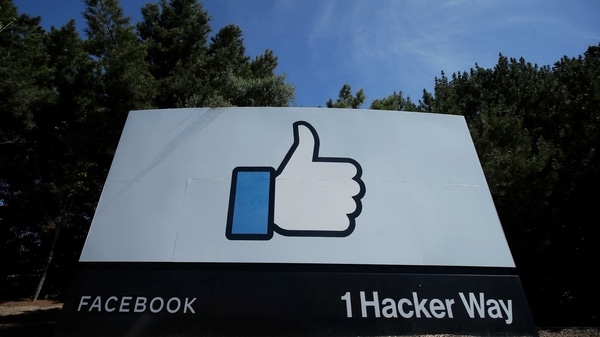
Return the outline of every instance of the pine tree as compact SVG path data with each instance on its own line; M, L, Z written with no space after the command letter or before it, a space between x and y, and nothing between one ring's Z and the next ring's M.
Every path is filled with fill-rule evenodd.
M208 85L206 59L208 35L211 29L209 25L210 17L201 4L193 0L162 0L157 4L151 2L142 8L143 21L137 24L137 29L141 40L147 47L148 52L147 59L150 66L150 71L158 83L158 93L156 97L156 106L160 108L172 108L183 107L188 100L195 95L201 95L209 90Z
M122 9L118 0L85 0L86 8L83 15L87 22L85 30L87 37L86 43L89 52L98 62L99 70L97 76L100 85L97 89L97 94L106 119L107 142L114 148L128 112L135 109L143 109L153 107L153 103L156 92L154 77L150 74L146 60L146 49L138 40L133 27L130 23L130 18L124 16Z
M338 98L335 102L330 98L326 103L327 108L347 108L358 109L363 104L366 97L363 89L359 89L353 96L351 86L345 83L339 91Z

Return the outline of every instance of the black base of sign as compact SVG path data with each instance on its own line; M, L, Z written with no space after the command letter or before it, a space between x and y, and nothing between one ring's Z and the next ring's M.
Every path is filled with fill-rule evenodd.
M483 268L311 265L158 263L82 263L76 273L70 295L64 305L55 336L358 336L408 335L423 334L502 335L538 335L519 278L510 269Z

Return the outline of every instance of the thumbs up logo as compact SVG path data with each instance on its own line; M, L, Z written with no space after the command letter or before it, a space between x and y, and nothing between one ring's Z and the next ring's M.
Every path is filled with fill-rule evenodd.
M271 167L237 167L233 170L226 231L226 237L231 240L270 240L274 232L287 236L345 237L351 234L355 227L355 220L362 211L361 200L365 193L365 186L361 179L362 167L352 158L319 157L319 138L315 129L307 122L299 121L293 124L294 142L277 170Z

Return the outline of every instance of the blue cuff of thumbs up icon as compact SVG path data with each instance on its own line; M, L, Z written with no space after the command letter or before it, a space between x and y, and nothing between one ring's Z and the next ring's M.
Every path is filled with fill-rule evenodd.
M275 180L275 170L270 167L238 167L233 170L231 191L233 200L230 201L230 209L229 220L227 226L227 237L230 239L242 239L267 240L271 238L273 234L273 203Z
M233 169L226 230L226 237L231 240L270 240L274 232L287 236L313 236L338 237L351 235L355 227L355 220L361 212L362 208L361 200L365 193L365 185L361 179L362 168L353 158L319 157L320 140L316 131L308 122L300 121L294 124L294 142L277 170L271 167L237 167Z

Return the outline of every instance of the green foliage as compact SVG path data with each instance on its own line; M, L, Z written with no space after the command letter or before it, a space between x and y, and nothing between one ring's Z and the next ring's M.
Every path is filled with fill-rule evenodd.
M151 72L158 83L158 90L154 105L160 108L210 106L288 106L294 97L294 88L285 82L285 75L277 75L274 73L278 60L270 50L252 60L246 55L241 29L235 25L228 25L222 28L208 41L208 36L210 32L209 15L196 0L162 0L157 4L148 4L142 8L143 21L137 24L140 37L148 50L147 60L150 65Z
M96 152L84 127L93 120L87 118L86 114L91 103L89 83L93 83L93 65L83 47L83 42L75 31L73 22L60 29L46 33L39 26L39 18L31 18L23 15L8 29L3 31L0 36L12 40L0 57L0 71L10 76L0 85L0 95L7 98L2 104L1 112L2 116L0 160L2 164L0 199L0 230L4 239L2 253L8 263L2 270L0 288L3 292L10 291L16 296L31 295L36 274L45 268L44 263L55 232L62 228L67 232L76 227L81 228L62 240L66 244L56 251L61 258L55 266L55 271L71 269L77 257L71 252L64 256L62 247L80 247L95 205L92 198L97 198L103 176L94 175L96 164L85 161ZM70 273L61 273L55 279L69 282L61 276Z
M214 88L219 88L207 97L193 96L186 102L186 106L190 107L199 106L207 106L212 107L223 106L287 106L294 94L294 88L286 83L284 75L278 75L263 77L253 77L247 78L235 75L231 71L220 75L218 87L215 83Z
M403 111L419 111L417 106L411 100L408 95L405 99L401 91L398 93L394 92L393 94L385 98L381 99L374 99L371 104L370 109L377 110Z
M0 111L3 121L1 128L2 136L2 143L15 141L22 136L18 133L13 133L14 128L24 127L29 130L35 127L33 119L36 113L43 109L44 103L52 98L52 92L49 88L49 70L47 66L48 57L44 48L44 31L39 25L41 19L24 15L16 16L16 8L3 4L2 8L3 12L0 21L4 22L12 17L18 17L15 22L0 33L0 43L2 50L0 57L0 72L2 76L0 87L3 98L0 102Z
M30 172L23 172L23 167L30 167L31 161L30 155L36 146L30 140L36 126L34 117L42 111L46 101L52 100L52 92L48 88L50 73L47 67L47 56L44 51L44 32L39 25L40 19L17 14L16 8L9 1L1 1L0 6L0 21L13 23L0 31L0 73L2 77L0 84L0 140L0 223L0 235L3 239L0 249L4 263L0 272L2 277L0 285L3 288L11 286L18 287L24 280L15 276L23 272L20 261L40 266L35 259L41 254L36 244L39 239L39 228L31 215L26 212L29 205L34 204L36 195L31 178L35 175ZM10 224L5 220L12 217Z
M359 89L353 96L351 86L345 83L340 90L338 95L338 99L334 102L330 98L326 103L327 108L345 108L358 109L363 104L366 97L363 89Z
M156 107L161 108L183 107L191 98L209 90L206 76L207 66L207 39L211 29L209 24L210 18L207 12L203 9L202 5L194 0L174 0L169 2L162 0L158 3L148 3L142 9L143 20L137 24L137 27L141 41L146 45L148 51L147 58L151 72L158 83L158 90L155 100Z
M267 50L252 61L245 54L241 29L234 25L226 25L212 39L208 51L208 81L212 90L193 104L210 106L217 102L221 102L225 106L288 106L294 97L295 89L285 82L285 75L277 75L273 73L277 63L277 59L271 50Z
M100 93L103 99L103 105L111 115L113 126L122 127L126 115L130 110L147 108L152 107L152 101L155 95L155 81L149 71L149 65L145 62L146 54L146 49L144 45L140 44L128 17L124 16L118 0L86 0L86 9L83 14L89 26L85 29L87 36L86 44L91 55L97 57L100 73Z

